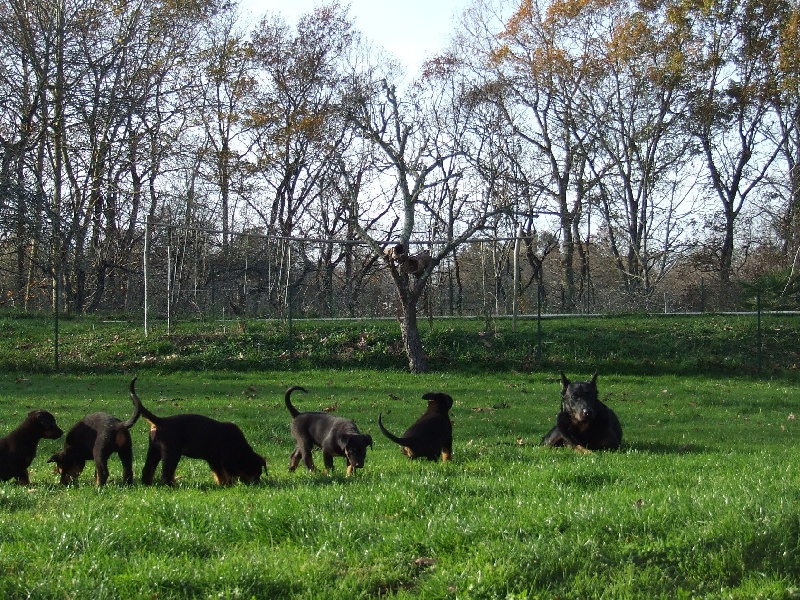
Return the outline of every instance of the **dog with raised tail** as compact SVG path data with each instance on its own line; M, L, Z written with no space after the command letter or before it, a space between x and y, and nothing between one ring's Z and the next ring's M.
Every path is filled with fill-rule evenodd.
M67 434L63 449L50 457L47 462L56 464L56 471L61 477L61 483L65 485L78 479L84 468L86 461L93 460L95 464L95 478L97 486L105 485L109 477L108 460L113 453L117 453L123 466L123 483L129 485L133 483L133 454L130 430L140 417L140 410L136 406L132 415L127 421L123 422L115 416L101 412L94 413L86 416L74 425Z
M168 485L174 485L176 468L182 456L205 460L212 470L216 483L220 485L229 485L237 481L248 483L258 482L262 473L267 471L267 461L254 451L237 425L231 422L222 422L199 414L182 414L166 417L158 417L143 406L135 391L136 377L130 382L130 394L132 401L143 417L150 425L149 447L142 473L142 482L148 486L152 483L158 463L162 462L161 476L162 482Z
M401 446L403 451L410 459L423 458L433 461L437 461L440 455L443 461L452 461L452 423L450 419L449 412L453 404L453 398L447 394L439 392L429 392L421 397L429 402L425 413L406 430L402 437L398 437L389 432L382 423L382 414L379 415L378 423L381 431L387 438Z
M346 457L347 465L347 476L353 474L356 469L363 468L368 447L372 448L373 442L371 435L361 434L353 421L324 412L301 412L291 403L291 394L296 391L308 392L302 386L293 386L285 391L285 404L292 418L291 432L296 444L289 461L289 471L293 472L302 460L310 471L316 471L312 456L313 447L321 448L326 472L334 471L333 457L338 456Z

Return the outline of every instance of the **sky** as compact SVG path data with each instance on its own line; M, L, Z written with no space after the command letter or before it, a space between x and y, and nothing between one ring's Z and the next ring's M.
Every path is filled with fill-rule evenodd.
M455 29L456 18L470 4L469 0L349 0L349 14L356 28L376 46L380 46L400 60L410 74L414 75L425 60L436 55L447 46L451 32ZM321 0L240 0L240 6L256 20L266 12L281 13L290 24L294 24L299 16L309 12L322 3ZM346 7L347 0L341 2Z

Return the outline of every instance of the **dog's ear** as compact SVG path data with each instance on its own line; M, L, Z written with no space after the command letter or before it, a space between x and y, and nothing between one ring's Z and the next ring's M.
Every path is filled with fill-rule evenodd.
M562 388L562 393L565 392L568 387L570 383L569 379L566 376L562 370L560 373Z
M340 450L344 451L347 447L351 440L351 435L347 433L339 433L336 437L336 443Z
M598 370L596 370L593 375L589 383L593 386L596 387L596 382L598 375Z

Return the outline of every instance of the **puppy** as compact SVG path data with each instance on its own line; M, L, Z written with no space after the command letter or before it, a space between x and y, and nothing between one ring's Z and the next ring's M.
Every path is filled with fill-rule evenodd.
M290 457L289 468L290 473L295 470L301 459L309 470L316 471L311 453L314 446L319 446L322 450L326 472L333 471L333 456L345 456L347 463L347 476L351 475L355 470L364 466L367 446L372 447L373 441L370 435L361 434L353 421L323 412L300 412L292 405L290 397L293 391L299 390L307 394L303 387L295 386L285 391L285 404L292 417L291 430L296 446Z
M448 394L431 392L426 394L421 397L428 401L428 407L424 414L406 430L402 437L397 437L387 431L382 423L382 414L379 415L378 423L381 431L387 438L401 446L404 453L411 459L422 457L432 461L438 460L440 453L443 461L452 460L452 425L448 412L452 408L453 400Z
M135 377L130 384L130 395L134 405L151 427L148 450L142 473L142 482L147 485L152 484L157 464L162 461L161 480L168 485L174 485L176 468L182 456L204 460L209 464L217 484L228 485L238 480L246 483L259 482L262 471L267 469L266 460L255 452L246 440L240 428L233 423L218 421L198 414L184 414L167 417L158 417L145 408L135 393Z
M129 430L136 423L141 413L136 407L130 418L125 422L109 414L100 412L88 415L75 424L67 434L64 447L61 451L52 455L47 462L56 464L56 472L61 475L61 483L65 485L78 479L84 468L86 460L94 460L96 486L106 485L109 474L107 463L110 456L116 452L123 466L123 484L133 484L133 472L132 467L133 457L131 436Z
M7 481L12 478L16 478L17 482L22 485L29 485L28 468L35 457L39 440L43 438L50 439L56 439L62 436L63 432L58 426L53 415L45 410L34 410L29 413L20 426L4 437L0 439L0 481Z
M619 449L622 439L622 429L617 415L599 399L596 383L597 371L589 382L571 382L561 371L561 409L557 416L556 424L542 439L542 444L548 446L564 446L582 450L590 450Z

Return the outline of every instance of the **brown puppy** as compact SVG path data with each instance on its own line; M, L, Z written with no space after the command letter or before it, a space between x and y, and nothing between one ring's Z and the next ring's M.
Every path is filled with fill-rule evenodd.
M292 404L290 398L292 391L299 390L307 394L305 389L299 386L294 386L285 391L285 404L292 417L291 430L296 446L290 457L289 472L294 471L302 459L309 470L315 471L312 455L313 446L319 446L322 450L326 472L333 470L333 456L344 456L347 461L347 476L351 475L355 470L364 466L367 446L372 447L373 442L371 436L360 433L353 421L323 412L300 412Z
M60 438L63 432L58 426L52 414L44 410L30 411L22 424L6 436L0 439L0 481L7 481L12 478L16 478L19 484L28 485L29 481L28 468L35 457L39 440L43 438L54 439Z
M136 407L130 418L125 422L109 414L100 412L87 415L72 427L66 437L64 448L50 457L47 462L56 463L56 472L61 475L61 483L65 485L78 479L84 468L86 460L94 460L96 485L105 485L109 475L107 463L110 456L116 451L123 465L123 484L133 484L132 464L133 460L132 442L129 430L138 420L140 412Z
M411 459L423 457L433 461L438 460L440 453L443 461L452 460L452 425L448 412L452 408L453 400L448 394L431 392L426 394L422 398L429 401L426 412L414 423L407 429L402 437L397 437L386 430L382 423L382 414L379 415L378 422L380 429L387 438L401 446L404 453Z
M151 426L148 451L142 474L142 482L147 485L152 484L157 464L162 461L161 479L164 484L174 485L176 468L182 456L204 460L209 464L217 484L228 485L238 480L247 483L258 482L262 472L267 470L266 460L255 452L246 440L240 428L233 423L218 421L198 414L184 414L167 417L158 417L145 408L135 393L135 377L130 384L130 395L134 404Z

